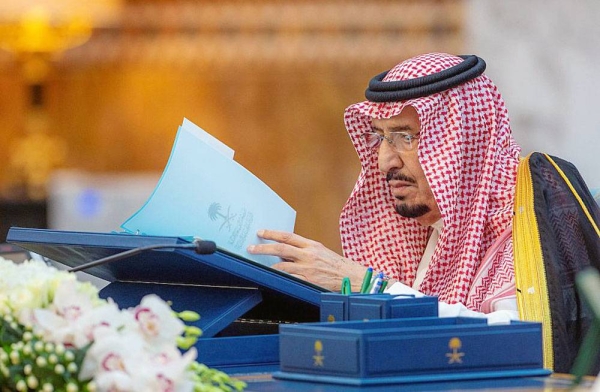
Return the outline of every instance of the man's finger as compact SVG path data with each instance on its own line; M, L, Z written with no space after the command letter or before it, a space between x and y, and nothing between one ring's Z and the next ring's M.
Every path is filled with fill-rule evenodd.
M284 243L273 243L271 244L257 244L248 246L247 251L252 254L259 254L277 256L283 259L295 261L297 257L298 248Z
M301 236L294 233L288 232L279 231L271 230L260 230L256 233L259 237L267 240L271 240L282 243L290 245L297 247L304 247L308 245L308 240Z

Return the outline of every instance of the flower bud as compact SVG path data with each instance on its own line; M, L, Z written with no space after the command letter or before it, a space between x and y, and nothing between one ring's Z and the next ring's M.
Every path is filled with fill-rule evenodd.
M97 387L96 383L94 381L91 381L87 384L86 388L88 392L96 392L98 390Z
M73 352L69 350L67 350L64 355L66 360L69 361L73 361L75 358L75 356Z
M190 348L196 343L197 339L193 337L183 337L179 336L181 337L177 337L176 342L177 340L177 346L182 349L186 350Z
M9 355L12 364L15 365L19 364L20 360L20 356L18 351L11 351Z
M74 383L73 382L69 382L66 387L66 392L78 392L79 390L78 386Z
M41 353L44 349L44 343L41 341L36 341L33 346L35 351L39 353Z
M15 386L17 391L27 391L28 388L26 382L23 380L19 380L16 384Z
M50 354L48 357L48 362L52 365L56 365L54 364L58 363L58 358L56 354Z
M31 389L35 389L38 387L39 383L38 379L34 376L33 375L28 377L27 378L26 382L28 387Z
M184 329L186 336L195 337L199 337L202 335L202 331L200 328L193 326L185 326Z
M61 364L57 364L54 368L54 372L58 375L63 375L65 372L65 367Z
M67 392L78 392L79 390L79 388L73 383L71 382L67 384Z
M27 375L27 376L32 374L32 365L30 364L28 364L24 366L23 371L24 374Z
M55 352L57 355L61 355L65 353L65 346L63 344L59 343L60 344L56 344L55 348Z
M42 392L52 392L54 391L54 387L51 385L53 384L45 383L42 388Z
M177 315L181 320L189 322L193 322L198 320L200 319L200 315L196 312L187 310L188 311L184 311L177 313Z
M48 353L54 352L55 350L55 345L52 343L49 342L45 344L45 351Z
M25 345L22 350L23 354L27 355L31 355L33 351L32 345L28 343L28 344Z
M78 371L78 367L76 363L74 362L72 362L67 365L67 370L72 373L76 373Z
M38 356L35 360L37 366L41 368L45 367L47 365L47 361L45 357L41 356Z

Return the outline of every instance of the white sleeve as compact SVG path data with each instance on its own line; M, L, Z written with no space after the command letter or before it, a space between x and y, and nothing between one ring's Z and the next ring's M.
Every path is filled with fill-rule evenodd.
M515 297L511 297L494 302L493 311L488 313L477 312L469 309L464 305L460 303L452 304L448 304L444 302L438 302L438 309L439 317L467 317L486 318L489 325L500 324L509 324L511 320L519 320L519 316ZM398 281L384 291L393 295L414 295L416 298L425 295L414 289L399 282Z

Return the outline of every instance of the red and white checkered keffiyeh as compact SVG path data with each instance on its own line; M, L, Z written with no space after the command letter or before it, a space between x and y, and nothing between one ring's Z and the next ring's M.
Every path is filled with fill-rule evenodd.
M488 259L487 272L472 284L488 248L511 224L516 178L520 149L512 137L507 111L500 93L490 79L484 74L455 88L425 97L406 101L378 103L367 101L351 105L345 112L345 123L363 167L356 184L341 214L340 223L342 242L345 256L381 271L411 287L428 240L430 228L422 226L413 219L402 217L395 212L394 201L384 175L378 169L377 155L364 144L361 134L371 129L371 118L389 118L399 114L406 105L413 106L419 115L421 126L418 148L418 157L442 215L443 226L427 272L418 290L429 295L437 295L442 302L453 303L459 302L474 310L480 310L483 302L514 280L511 239ZM384 82L411 79L439 72L463 61L460 57L438 53L432 53L412 58L394 67L384 78Z

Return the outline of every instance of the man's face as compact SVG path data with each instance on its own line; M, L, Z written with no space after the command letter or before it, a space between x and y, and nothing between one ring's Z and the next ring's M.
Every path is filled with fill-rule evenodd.
M400 151L383 139L378 151L378 161L381 172L386 176L391 192L395 199L395 209L402 216L415 219L423 225L431 225L441 218L441 214L437 205L419 161L416 147L409 151ZM406 106L399 115L386 119L372 119L373 131L388 136L389 132L402 131L416 136L420 131L420 122L416 110L410 106ZM417 138L412 143L417 143Z

